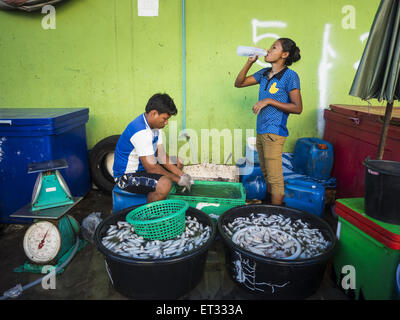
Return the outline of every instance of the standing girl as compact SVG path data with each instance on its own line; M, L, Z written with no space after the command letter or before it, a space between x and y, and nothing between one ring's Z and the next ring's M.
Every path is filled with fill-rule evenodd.
M302 112L302 100L300 90L300 81L296 72L287 67L300 59L300 51L293 40L286 38L280 38L274 42L265 57L265 61L271 64L271 68L264 68L249 77L247 73L258 57L250 57L238 75L235 83L235 87L240 88L259 84L259 101L253 106L252 110L257 116L257 149L260 160L260 166L267 184L267 189L271 196L271 203L275 205L282 205L284 194L284 186L282 162L283 145L288 135L287 124L287 119L290 113L299 114Z

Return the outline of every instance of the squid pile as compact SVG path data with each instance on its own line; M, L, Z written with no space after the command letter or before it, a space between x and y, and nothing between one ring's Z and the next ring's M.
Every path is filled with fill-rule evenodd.
M236 244L242 248L256 254L272 258L290 260L311 258L323 254L327 249L331 242L325 239L323 235L319 229L312 228L310 224L299 219L285 218L282 214L277 215L260 213L256 214L252 213L249 217L238 217L223 226L224 231L231 239Z
M194 217L186 216L185 221L186 226L182 234L168 240L151 240L143 238L136 233L132 225L125 221L119 221L114 225L110 225L105 235L102 239L102 244L108 249L119 255L136 259L163 259L178 256L201 247L211 237L211 226L205 226Z

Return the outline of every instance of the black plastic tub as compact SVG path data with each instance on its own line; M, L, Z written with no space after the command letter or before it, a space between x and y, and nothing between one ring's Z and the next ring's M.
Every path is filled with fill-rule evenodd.
M331 228L325 221L314 215L294 209L270 205L248 205L244 206L236 207L225 212L218 220L218 229L225 246L227 267L233 280L241 287L253 293L256 299L303 299L311 295L320 287L327 264L333 255L336 244L336 238L335 234ZM318 228L327 240L331 242L325 253L311 258L295 260L274 259L252 253L243 249L234 243L231 239L224 231L222 226L233 221L236 217L247 217L252 213L264 213L273 215L280 214L286 218L297 219L301 218L303 222L309 222L313 228Z
M95 244L99 251L104 255L106 268L110 280L115 290L127 297L135 299L176 299L190 292L200 281L203 275L209 247L210 247L214 240L216 232L216 227L209 216L203 212L191 207L186 211L186 215L197 218L197 220L203 224L212 228L211 235L207 242L197 249L178 256L165 259L160 259L144 260L129 258L119 255L109 250L102 245L101 240L110 226L119 221L124 221L127 214L136 207L132 207L119 211L105 219L97 228L94 237Z
M370 160L368 157L363 163L366 169L365 174L365 213L372 218L388 223L400 225L400 162L384 160Z

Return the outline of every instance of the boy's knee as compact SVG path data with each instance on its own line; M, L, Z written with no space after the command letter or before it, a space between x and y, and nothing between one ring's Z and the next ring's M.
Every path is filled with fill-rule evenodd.
M164 176L160 178L157 184L156 191L164 194L168 194L172 187L172 182L168 177Z

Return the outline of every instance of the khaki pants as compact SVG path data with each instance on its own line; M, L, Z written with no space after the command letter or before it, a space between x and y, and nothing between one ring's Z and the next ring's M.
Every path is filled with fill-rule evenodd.
M265 179L267 183L267 189L271 194L284 196L284 184L282 164L282 160L283 146L286 138L275 134L257 134L256 145L259 156L260 162L260 167Z

